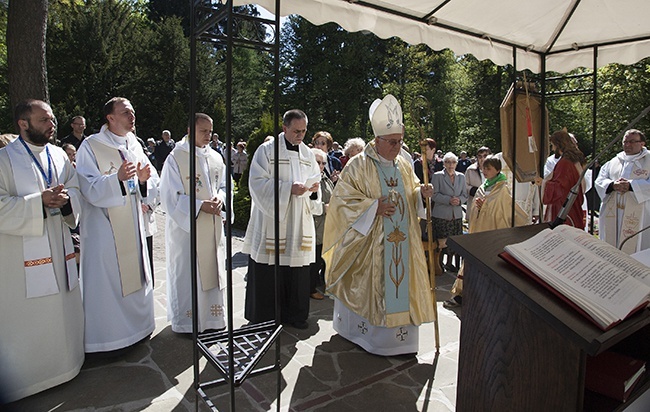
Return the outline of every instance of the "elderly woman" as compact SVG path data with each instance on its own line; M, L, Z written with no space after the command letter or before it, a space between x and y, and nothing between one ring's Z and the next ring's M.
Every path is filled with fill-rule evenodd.
M468 194L465 182L465 176L455 170L458 160L457 156L450 151L444 155L443 160L444 170L437 172L433 175L432 184L434 188L434 195L432 199L435 204L432 213L432 221L434 229L435 237L438 243L438 248L442 253L446 253L446 243L447 237L462 234L463 211L461 205L468 200ZM448 263L452 260L448 258Z
M351 158L364 151L365 143L363 139L356 137L358 138L352 138L347 140L344 146L343 155L340 159L343 168Z
M326 131L320 131L315 133L312 139L312 144L314 148L322 149L327 155L327 163L325 166L325 172L332 182L336 183L339 174L342 169L342 165L340 160L334 156L332 150L334 141L330 133Z

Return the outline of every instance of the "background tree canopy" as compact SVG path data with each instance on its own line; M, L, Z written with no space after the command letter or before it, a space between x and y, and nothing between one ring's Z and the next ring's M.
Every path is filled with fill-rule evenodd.
M500 151L499 106L511 82L511 68L496 66L488 61L478 61L470 55L459 56L448 50L434 51L422 45L409 45L396 38L382 40L370 33L348 33L334 23L316 26L297 16L289 16L281 31L281 110L296 107L304 109L310 118L308 137L319 130L328 130L340 144L353 137L371 138L367 109L373 100L391 92L402 102L407 130L405 141L415 151L420 136L412 117L420 116L427 135L436 139L443 151L467 150L471 155L483 144ZM50 101L59 120L59 136L70 133L70 117L80 114L86 116L90 132L97 130L103 122L100 109L110 97L119 95L131 99L136 109L138 134L143 138L159 137L162 129L169 129L177 141L187 130L189 90L188 4L184 1L142 0L39 0L48 7L46 46L46 73ZM267 53L241 48L234 51L233 141L258 139L272 132L273 61ZM650 102L650 58L630 66L611 65L599 70L597 92L598 130L596 147L602 147ZM223 50L211 44L200 43L198 64L199 82L197 107L215 118L215 131L222 134L225 126L225 59ZM581 149L588 154L592 152L591 118L592 100L590 95L577 94L548 99L551 130L566 127L578 136ZM6 32L10 0L0 1L0 132L13 132L8 76ZM549 84L549 90L570 90L582 88L580 77ZM413 100L423 95L431 105L428 113L413 113ZM636 126L645 131L650 130L650 120L645 119ZM245 6L240 11L257 14L253 6ZM583 69L570 74L589 73ZM615 147L610 155L621 148Z

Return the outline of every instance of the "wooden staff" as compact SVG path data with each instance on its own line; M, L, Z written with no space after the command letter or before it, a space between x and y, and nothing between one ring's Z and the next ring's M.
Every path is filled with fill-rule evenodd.
M435 337L435 342L436 352L439 352L440 345L439 332L439 326L436 293L436 282L435 278L437 270L437 253L434 252L433 237L433 232L431 218L431 198L425 198L426 218L426 227L428 238L427 244L428 248L429 272L430 287L433 301ZM423 102L425 108L429 109L429 101L423 96L419 95L413 100L412 107L412 114L413 120L420 132L421 137L420 144L422 156L423 172L423 178L425 186L429 184L429 179L428 160L426 156L426 149L428 146L425 136L425 131L419 120L419 112L420 106L417 105L418 100Z

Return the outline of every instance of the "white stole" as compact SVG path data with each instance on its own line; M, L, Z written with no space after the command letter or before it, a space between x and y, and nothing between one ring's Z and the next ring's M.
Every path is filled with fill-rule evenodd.
M43 230L43 234L36 236L23 236L23 257L25 270L26 290L26 298L34 298L56 294L60 292L53 266L52 254L47 230ZM12 166L13 174L17 195L23 197L41 192L47 188L40 171L29 154L17 139L6 147ZM62 230L65 256L63 256L66 265L68 290L72 290L78 285L78 277L74 249L71 237L62 223L61 215L51 216L49 209L45 208L47 219L57 219ZM64 169L65 158L55 155L50 157L52 162L52 175L53 183L60 181L60 174ZM48 163L43 161L38 152L33 155L40 161L43 168L47 172Z
M289 222L279 225L279 246L278 253L282 254L286 252L287 240L287 226L292 225L293 236L300 237L300 251L311 251L315 244L315 229L311 212L310 214L309 197L313 192L307 191L301 196L290 195L289 206L285 212L291 208L293 202L302 202L301 209L300 222ZM299 145L299 152L289 151L286 147L284 135L280 134L280 141L278 166L279 172L278 180L285 182L294 182L299 181L304 183L310 174L312 165L308 152L311 150L304 144ZM266 252L272 255L275 253L275 219L265 219L266 227ZM275 159L273 151L271 151L269 168L273 171ZM282 222L288 218L286 213L278 218ZM296 153L292 157L291 153Z
M226 284L225 273L220 272L218 263L220 243L223 237L223 229L222 216L199 212L196 218L197 242L197 261L202 290L207 291L219 287L224 290ZM196 147L196 199L203 200L209 200L216 196L222 176L219 175L223 169L215 158L199 153L203 149ZM176 151L174 158L177 163L186 194L190 193L189 161L188 140L184 140ZM204 174L203 162L207 162L208 176ZM206 147L209 151L213 149Z
M611 199L607 202L604 215L600 217L605 220L606 233L615 234L617 236L608 236L608 242L618 248L625 239L635 234L641 229L644 219L644 205L638 202L633 192L620 193L614 190L611 194ZM636 157L625 162L624 156L618 155L610 164L610 176L614 176L623 177L629 180L643 179L647 180L650 174L648 155ZM633 253L638 250L642 237L638 236L635 243L634 239L623 246L623 251L629 254ZM622 209L622 217L620 213L618 209Z
M125 204L121 206L107 208L108 217L112 228L116 250L122 288L122 293L124 297L141 289L143 285L143 272L145 268L141 266L141 254L142 246L137 244L139 227L134 226L132 202L137 203L135 209L138 214L138 221L141 221L141 208L138 199L140 195L138 187L134 195L130 194L126 182L122 182L127 192ZM120 153L125 156L126 160L137 163L137 159L132 159L125 145L123 150L106 144L102 140L89 139L88 142L95 156L100 172L106 175L116 173L123 162Z

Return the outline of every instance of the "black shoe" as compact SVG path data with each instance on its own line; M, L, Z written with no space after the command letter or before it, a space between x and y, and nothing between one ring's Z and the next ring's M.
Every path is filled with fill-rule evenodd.
M443 302L443 307L448 308L453 308L460 307L462 304L462 297L460 296L455 296L450 299L446 301Z
M294 328L303 330L308 328L309 326L308 322L304 321L299 321L289 324Z

